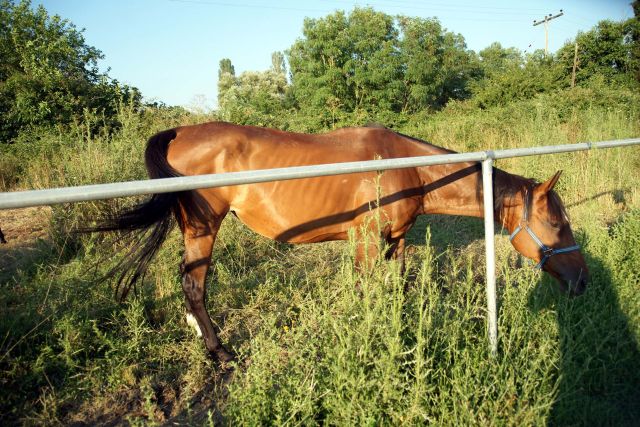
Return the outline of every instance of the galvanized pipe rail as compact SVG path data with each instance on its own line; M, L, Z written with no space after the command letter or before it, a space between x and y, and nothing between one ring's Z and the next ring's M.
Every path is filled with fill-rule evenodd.
M0 193L0 209L9 209L114 198L157 193L164 193L197 189L295 179L414 167L495 159L588 150L598 148L607 148L639 144L640 138L622 140L595 142L488 151L366 161L326 164L225 173L112 183L27 191Z
M640 144L640 137L630 139L498 150L415 157L339 163L214 174L91 185L40 190L0 193L0 209L9 209L114 198L157 193L164 193L225 186L356 173L476 161L482 162L484 215L485 227L488 313L488 332L491 354L497 354L497 320L495 278L495 268L492 167L494 159L561 153L628 146Z

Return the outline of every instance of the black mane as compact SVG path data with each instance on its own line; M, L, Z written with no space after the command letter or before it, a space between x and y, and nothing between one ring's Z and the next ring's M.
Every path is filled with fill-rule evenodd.
M513 174L494 168L494 212L497 218L506 206L508 206L508 202L512 200L519 194L532 194L535 188L539 183L532 179ZM547 205L552 217L559 219L568 219L568 215L558 194L552 190L547 195ZM527 204L526 208L528 212L532 212L532 197L526 197L525 202Z

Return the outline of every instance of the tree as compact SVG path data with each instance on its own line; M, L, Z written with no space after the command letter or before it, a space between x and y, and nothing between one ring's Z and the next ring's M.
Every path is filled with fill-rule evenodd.
M427 19L408 17L399 17L399 23L403 36L401 44L401 56L404 69L405 98L404 111L415 112L428 108L438 109L444 106L451 99L466 99L469 95L467 85L468 81L478 75L480 70L473 52L468 50L462 35L448 32L443 28L437 19Z
M640 83L640 0L635 0L632 5L634 12L634 17L632 23L631 41L633 42L632 49L632 57L634 61L635 65L635 72L636 80Z
M221 110L225 108L224 103L227 98L227 93L233 86L237 84L237 80L235 74L235 69L230 59L224 58L219 62L218 81L218 106Z
M300 109L317 122L313 127L321 128L352 115L356 123L361 119L379 119L403 112L413 112L428 108L441 108L450 99L463 99L468 97L467 82L480 71L472 51L467 50L463 36L445 31L437 20L403 17L395 18L369 8L356 8L349 14L339 11L320 19L305 19L303 35L288 51L294 97Z
M578 43L578 54L579 66L576 73L576 83L586 82L594 76L599 76L607 82L627 85L632 84L637 75L640 64L638 57L634 55L634 48L637 49L637 41L633 40L639 29L638 18L633 18L626 21L615 22L607 20L601 21L590 31L578 33L574 41L566 44L559 50L556 56L566 75L570 77L573 64L575 43Z
M521 59L514 55L502 55L506 52L498 50L496 46L491 47L488 58L496 60L482 65L486 72L482 78L470 83L470 89L473 95L472 99L475 104L482 108L500 105L504 105L516 100L534 98L537 94L562 88L564 76L563 71L556 61L553 56L544 54L543 50L537 50ZM487 54L483 49L482 53Z
M294 96L300 108L314 118L322 120L317 126L322 127L335 120L336 116L353 113L371 116L377 112L399 110L402 96L402 68L399 56L398 33L393 17L369 8L355 8L348 16L340 11L319 19L306 19L303 30L304 38L297 41L287 53L291 67Z
M66 124L81 116L85 109L103 113L108 117L114 116L118 101L140 101L140 93L135 89L120 85L98 69L98 61L104 57L99 50L86 44L82 33L71 23L56 16L51 17L41 5L33 11L29 0L23 0L18 5L8 0L0 0L0 142L9 142L22 130L26 128Z
M308 18L304 19L303 32L304 38L297 40L287 53L288 59L291 69L291 75L293 90L293 95L298 107L305 111L308 116L312 117L321 123L318 127L322 126L331 119L324 116L326 103L338 101L334 105L341 105L341 109L354 109L354 98L347 83L346 64L350 56L351 48L347 33L348 22L344 12L339 11L320 19L312 19Z
M574 62L575 43L578 43L578 65L576 79L578 84L588 82L594 79L609 85L638 85L635 81L640 63L633 53L634 46L634 31L638 30L638 18L620 22L602 21L590 31L579 33L574 41L568 42L554 55L550 56L538 51L523 57L513 48L505 49L496 42L478 53L484 76L470 85L474 103L482 108L509 103L513 100L533 98L540 93L569 88Z
M347 83L353 95L353 104L355 109L372 112L380 110L396 110L400 107L399 100L401 96L401 66L399 54L399 34L392 17L369 8L356 8L350 14L348 20L347 36L350 44L350 55L346 62L344 71L347 78Z
M494 42L486 48L480 51L478 55L479 57L481 67L484 75L494 75L506 72L508 70L516 66L520 67L524 65L524 58L519 50L513 47L507 48L503 48L499 42Z
M224 120L241 124L282 127L282 119L284 107L285 94L288 86L286 76L286 67L284 63L284 54L276 51L272 56L272 68L263 72L247 71L236 77L234 68L229 59L224 59L220 61L218 88L218 104L220 117Z
M286 69L285 58L283 53L279 51L272 53L272 70L276 73L281 75L286 76Z

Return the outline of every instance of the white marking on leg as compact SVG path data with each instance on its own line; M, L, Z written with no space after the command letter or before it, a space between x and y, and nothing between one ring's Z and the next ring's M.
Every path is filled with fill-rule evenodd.
M194 328L198 337L202 337L202 333L196 319L193 315L193 314L189 312L186 314L186 318L187 324Z

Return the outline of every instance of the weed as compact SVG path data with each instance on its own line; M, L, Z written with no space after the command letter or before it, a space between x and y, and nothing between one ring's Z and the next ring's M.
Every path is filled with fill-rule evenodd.
M640 191L635 184L640 168L638 147L504 160L498 167L543 181L560 168L565 170L557 189L562 196L590 268L591 282L585 295L574 300L560 294L553 282L523 264L503 234L497 238L499 317L499 354L491 359L487 344L481 221L441 216L422 216L407 238L416 250L407 251L407 275L401 275L397 264L378 261L372 275L357 275L354 266L355 242L294 246L271 242L249 231L233 217L227 219L220 232L207 285L210 311L223 339L234 348L240 360L233 375L222 375L206 356L201 341L186 324L178 268L182 248L179 231L172 232L147 277L138 296L118 305L108 284L96 281L116 260L106 259L101 236L69 236L68 229L130 201L87 203L53 209L49 235L29 266L9 262L0 274L0 422L42 424L79 422L147 424L170 422L197 424L433 424L444 425L634 424L640 417L639 373L640 303L638 291L640 264ZM423 121L409 122L401 131L459 151L621 138L640 135L637 96L611 90L616 103L586 102L592 94L573 92L570 100L546 96L484 111L468 110L458 104ZM142 151L145 139L156 130L203 118L132 114L126 105L120 107L122 128L109 135L91 133L89 124L78 124L74 132L22 135L1 162L19 162L13 169L0 169L0 186L45 187L143 178ZM3 257L19 258L21 248L0 249Z

